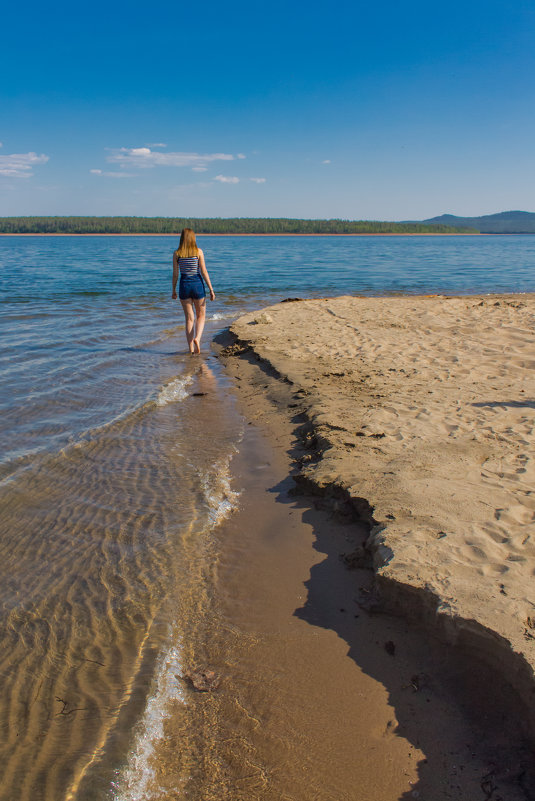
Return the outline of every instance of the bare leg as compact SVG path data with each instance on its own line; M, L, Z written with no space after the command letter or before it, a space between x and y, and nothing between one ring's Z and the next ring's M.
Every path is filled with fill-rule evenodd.
M186 336L190 355L195 352L194 344L195 330L195 321L193 303L191 299L189 299L180 301L184 311Z
M204 328L206 311L206 302L204 298L198 300L196 299L193 301L195 305L196 315L195 334L193 340L194 353L200 353L200 342Z

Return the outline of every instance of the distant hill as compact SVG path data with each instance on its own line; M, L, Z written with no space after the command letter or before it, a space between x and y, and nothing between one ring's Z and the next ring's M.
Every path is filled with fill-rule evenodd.
M447 214L424 220L423 224L436 224L457 227L469 227L477 229L482 233L506 234L514 234L535 233L535 213L520 211L507 211L499 213L476 217L463 217Z

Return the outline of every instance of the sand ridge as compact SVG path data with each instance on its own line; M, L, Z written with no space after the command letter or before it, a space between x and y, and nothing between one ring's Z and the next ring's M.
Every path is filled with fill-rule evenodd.
M511 681L527 700L532 700L535 659L535 448L535 295L464 297L345 297L280 304L239 318L230 328L241 347L251 350L293 384L300 404L314 428L310 459L303 466L301 480L334 494L341 489L351 498L368 502L372 527L368 547L373 556L378 583L393 604L406 605L412 595L428 620L439 625L453 642L471 636L485 657L510 673Z

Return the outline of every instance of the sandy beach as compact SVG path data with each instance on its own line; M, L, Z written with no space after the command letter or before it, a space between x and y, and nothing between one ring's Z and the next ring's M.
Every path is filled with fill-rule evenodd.
M532 736L535 728L534 678L535 656L535 560L534 439L535 423L534 295L468 297L346 297L282 303L241 317L231 327L232 343L225 348L227 360L242 386L247 385L251 415L261 387L277 383L282 394L274 408L294 420L294 434L303 446L295 479L298 491L315 495L319 506L334 512L336 519L358 519L368 527L366 543L343 557L349 567L373 568L374 585L359 599L363 607L398 614L422 624L471 660L480 660L518 692L525 711L517 725ZM240 376L239 362L248 364L248 374Z

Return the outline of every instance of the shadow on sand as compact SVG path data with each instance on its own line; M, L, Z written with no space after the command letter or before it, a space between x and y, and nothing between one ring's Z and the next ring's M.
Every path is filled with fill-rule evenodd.
M424 754L418 765L418 782L400 795L398 801L447 801L532 801L535 797L535 772L533 764L533 743L526 738L528 711L507 681L507 670L492 668L473 642L454 646L440 639L440 629L431 625L423 626L415 619L413 605L400 602L395 615L382 610L372 569L366 569L361 559L350 558L368 538L368 527L356 519L355 507L344 512L343 504L298 481L309 423L305 415L297 414L291 421L296 439L287 452L294 467L293 478L297 483L289 491L288 480L270 488L278 502L300 511L303 521L313 526L314 548L325 557L312 567L305 585L307 595L304 604L293 614L311 626L332 630L348 644L348 655L360 669L385 687L396 718L395 734L404 738ZM257 373L248 373L248 383L264 394L266 390L272 404L280 410L298 405L289 401L292 390L273 369L226 333L219 342L223 346L233 345L235 350L226 355L240 355L240 363L249 363ZM521 405L532 406L531 400Z
M363 545L368 535L367 527L339 511L332 513L332 501L320 496L302 495L297 487L291 490L284 483L271 489L278 501L300 510L303 521L313 526L315 539L314 548L326 557L313 567L306 583L307 597L303 606L293 613L310 625L333 630L348 643L348 655L360 668L386 688L397 720L396 734L403 737L425 754L418 764L418 783L399 797L399 801L455 799L459 801L524 801L535 798L535 780L532 762L532 751L523 733L522 721L526 713L519 698L501 675L473 653L441 642L436 633L413 623L400 607L398 616L382 612L371 568L352 567L351 551ZM298 444L290 453L295 464L304 451Z

